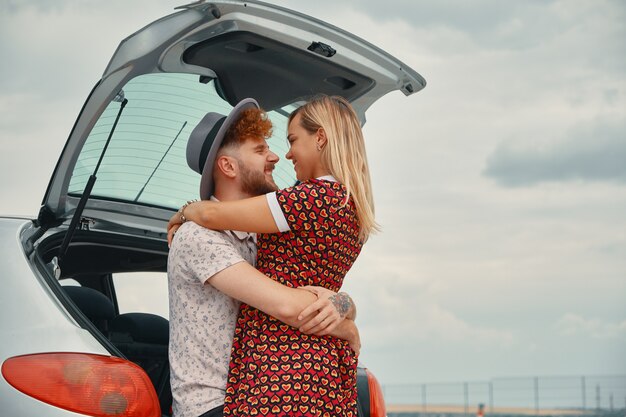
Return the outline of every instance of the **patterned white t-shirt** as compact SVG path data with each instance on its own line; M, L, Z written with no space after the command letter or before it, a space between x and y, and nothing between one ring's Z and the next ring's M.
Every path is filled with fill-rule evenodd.
M177 230L169 253L168 270L170 328L169 354L174 417L195 417L223 404L230 358L233 335L240 303L217 290L210 283L210 278L217 273L239 262L246 261L254 266L256 258L256 247L254 235L242 232L209 230L191 222L186 222Z

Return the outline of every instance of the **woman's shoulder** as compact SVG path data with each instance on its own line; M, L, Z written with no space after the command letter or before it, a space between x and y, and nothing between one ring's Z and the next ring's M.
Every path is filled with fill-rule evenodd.
M276 199L286 216L291 216L292 221L308 221L308 219L317 219L321 217L327 217L333 219L340 217L346 219L351 218L354 214L354 206L351 200L346 201L347 192L343 184L336 181L331 181L324 179L311 179L302 182L292 187L278 191L276 194ZM306 214L314 211L315 215Z
M295 190L302 191L308 194L312 194L315 196L319 195L331 197L342 198L345 196L346 190L343 184L333 179L323 177L321 178L314 178L301 182L292 188Z

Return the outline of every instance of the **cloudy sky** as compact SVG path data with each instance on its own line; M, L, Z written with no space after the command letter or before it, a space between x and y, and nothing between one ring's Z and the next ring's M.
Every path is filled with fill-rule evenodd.
M277 4L296 9L346 29L392 53L427 78L427 88L409 98L398 92L385 96L370 109L365 131L375 190L378 220L384 231L370 240L345 283L357 303L363 344L362 359L385 384L477 380L506 376L626 374L626 101L626 3L622 1L508 1L318 0L314 2L276 0ZM51 172L83 102L101 74L121 39L180 5L173 1L51 1L29 2L0 0L0 203L0 214L36 213Z

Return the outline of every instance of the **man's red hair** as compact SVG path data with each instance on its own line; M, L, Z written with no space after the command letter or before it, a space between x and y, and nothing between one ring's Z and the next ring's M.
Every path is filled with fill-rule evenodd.
M222 146L228 146L234 144L239 144L251 137L260 137L267 140L272 134L272 123L265 111L254 108L242 110L240 118L234 123L230 127L226 133L224 139Z

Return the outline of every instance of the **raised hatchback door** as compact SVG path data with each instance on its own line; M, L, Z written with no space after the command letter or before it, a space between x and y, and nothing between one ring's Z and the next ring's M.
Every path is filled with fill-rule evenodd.
M109 228L129 226L158 234L163 232L163 223L184 201L197 195L199 178L185 164L184 151L189 134L205 113L212 110L226 115L235 103L246 97L254 97L269 112L275 125L273 144L275 151L283 156L284 131L288 114L296 105L316 93L337 94L348 98L363 118L367 108L380 97L393 90L400 90L409 95L424 87L425 82L421 76L382 50L340 29L299 13L260 2L218 1L210 3L195 3L150 24L121 42L100 80L85 103L58 163L45 196L42 222L65 219L74 212L90 175L96 172L97 179L85 207L85 216L101 220L98 226ZM284 164L278 168L279 185L289 185L293 178L290 166Z

